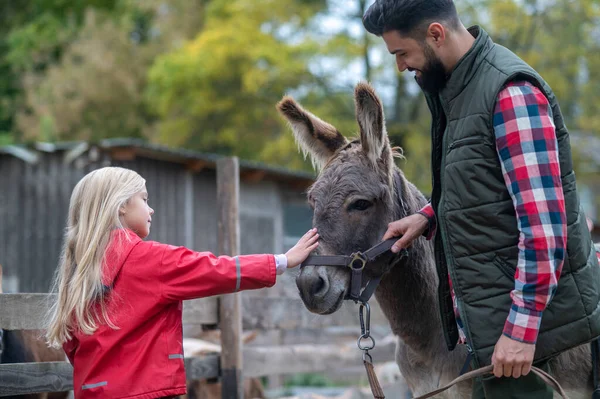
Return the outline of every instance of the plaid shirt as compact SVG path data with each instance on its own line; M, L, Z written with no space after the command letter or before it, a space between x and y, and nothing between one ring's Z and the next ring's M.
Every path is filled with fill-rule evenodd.
M528 343L536 342L543 312L555 293L566 252L566 216L559 162L557 141L551 108L546 97L540 90L527 82L515 82L507 85L499 94L493 120L496 145L504 179L515 208L520 235L518 245L519 251L514 290L510 293L513 303L504 327L504 334L515 340ZM429 240L435 233L436 228L435 215L430 203L419 212L428 217L430 225L426 235ZM451 290L462 343L466 341L457 309L453 290Z

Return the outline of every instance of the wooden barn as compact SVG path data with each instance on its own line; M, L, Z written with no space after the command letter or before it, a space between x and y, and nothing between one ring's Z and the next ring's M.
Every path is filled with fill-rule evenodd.
M76 183L89 171L108 165L125 167L138 171L147 181L150 204L155 211L150 239L176 245L184 245L196 250L217 251L216 172L216 161L221 156L154 145L135 139L110 139L94 144L83 142L55 143L37 143L29 147L13 146L0 147L0 263L4 269L4 292L48 292L59 257L71 191ZM306 204L304 193L313 180L313 174L292 172L255 163L240 161L240 228L242 253L265 253L282 252L292 246L298 237L311 227L311 210Z

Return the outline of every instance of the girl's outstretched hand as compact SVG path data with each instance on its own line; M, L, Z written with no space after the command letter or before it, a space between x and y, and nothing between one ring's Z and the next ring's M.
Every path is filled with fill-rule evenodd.
M300 239L294 247L293 247L285 254L287 258L287 264L288 268L295 267L299 265L308 257L311 252L317 248L319 235L317 233L316 227L310 230L302 237Z

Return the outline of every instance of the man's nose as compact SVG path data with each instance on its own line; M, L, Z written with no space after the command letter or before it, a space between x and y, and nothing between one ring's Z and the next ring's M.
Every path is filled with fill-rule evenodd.
M397 62L397 67L399 71L400 72L404 72L407 68L408 67L407 65L402 59L398 58L397 57L396 64Z

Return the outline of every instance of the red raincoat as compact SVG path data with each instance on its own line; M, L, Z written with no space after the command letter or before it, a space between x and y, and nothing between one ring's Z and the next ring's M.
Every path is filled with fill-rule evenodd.
M234 257L217 257L207 252L195 252L188 249L149 241L143 241L130 230L116 230L107 251L103 280L108 292L107 308L110 320L118 327L117 331L103 324L91 335L76 333L63 347L74 369L74 390L76 399L101 398L126 398L147 399L186 394L186 383L182 342L182 300L204 297L272 286L276 280L276 263L273 255L254 255Z

